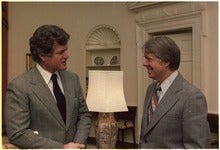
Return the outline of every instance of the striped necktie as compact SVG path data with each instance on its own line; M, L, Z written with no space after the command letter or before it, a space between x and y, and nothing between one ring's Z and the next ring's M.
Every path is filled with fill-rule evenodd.
M152 95L151 101L148 108L148 122L151 120L153 113L155 110L158 104L159 97L158 96L157 92L162 90L161 89L161 88L159 83L157 83L154 89L154 91Z

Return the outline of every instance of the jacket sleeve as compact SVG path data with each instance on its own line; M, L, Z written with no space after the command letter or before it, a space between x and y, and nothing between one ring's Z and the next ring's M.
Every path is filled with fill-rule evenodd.
M75 136L73 142L82 143L82 144L86 144L86 141L89 135L91 126L91 114L89 112L86 102L84 98L82 89L81 88L79 79L77 75L76 76L76 82L74 82L75 84L75 88L77 95L76 93L78 100L79 98L79 110L77 122L77 128Z
M183 112L183 143L186 149L187 148L210 148L210 130L209 125L207 119L207 107L206 100L203 94L197 89L191 89L191 91L190 92L186 92L183 96L183 97L187 97L188 99L185 104ZM190 95L186 94L186 93L190 93Z

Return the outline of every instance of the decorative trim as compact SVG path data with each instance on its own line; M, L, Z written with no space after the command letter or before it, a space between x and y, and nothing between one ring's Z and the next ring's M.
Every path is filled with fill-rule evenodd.
M137 14L136 16L136 20L137 24L140 24L147 23L159 20L159 21L166 20L172 18L179 18L181 15L181 18L186 17L184 16L192 15L199 12L203 11L206 7L206 3L190 2L187 2L183 3L161 3L153 4L154 8L152 10L152 4L150 8L148 4L148 9L146 14L146 11L143 11Z
M98 48L104 48L108 47L111 48L120 47L121 41L119 36L115 29L115 28L112 27L108 25L103 24L98 26L97 26L93 29L92 30L89 35L87 39L86 45L87 49Z
M160 5L168 3L166 2L127 2L126 4L128 8L132 11L137 12L137 13L146 9L153 8L157 7L158 5L162 6Z

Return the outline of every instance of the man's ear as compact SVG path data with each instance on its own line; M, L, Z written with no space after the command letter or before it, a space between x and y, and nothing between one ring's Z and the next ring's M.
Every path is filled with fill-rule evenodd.
M39 56L41 59L41 61L45 61L45 60L47 56L44 54L39 54Z
M166 67L169 67L170 63L171 62L163 62Z

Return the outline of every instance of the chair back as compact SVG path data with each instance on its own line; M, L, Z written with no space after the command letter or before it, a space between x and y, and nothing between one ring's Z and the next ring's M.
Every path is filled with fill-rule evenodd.
M128 111L124 112L119 112L115 113L116 115L115 116L116 120L122 120L135 122L135 119L137 110L137 106L128 106Z

